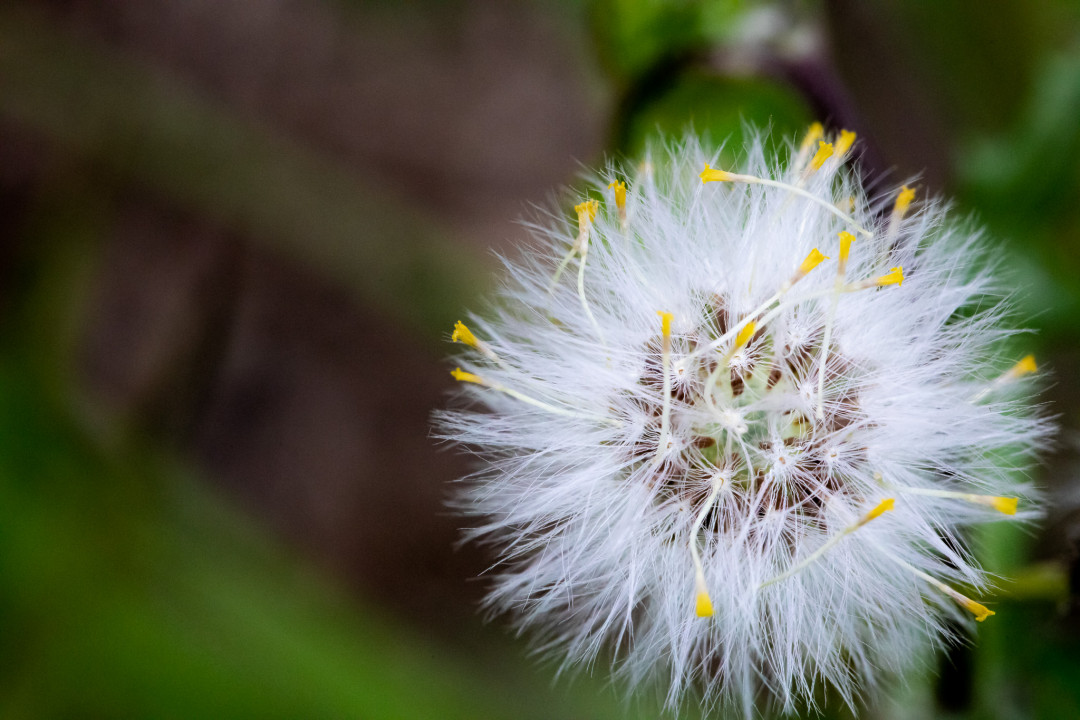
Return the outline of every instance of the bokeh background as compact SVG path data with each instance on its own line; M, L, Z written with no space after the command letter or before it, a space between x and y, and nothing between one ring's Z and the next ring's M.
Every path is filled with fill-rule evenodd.
M512 253L525 232L514 220L606 158L633 157L655 132L694 129L738 143L744 119L793 139L815 118L859 131L868 176L893 183L918 175L920 192L945 192L986 224L1034 331L1025 347L1048 369L1045 398L1064 425L1056 451L1033 475L1051 499L1046 519L1035 529L997 525L973 538L986 565L1007 577L992 604L997 613L969 642L940 653L865 714L885 718L1080 718L1079 479L1076 432L1080 419L1080 7L1072 1L847 0L843 2L726 0L414 0L3 0L0 9L0 718L214 718L527 719L656 718L657 695L644 689L626 703L603 671L562 680L498 619L488 623L476 612L490 559L481 547L457 547L459 521L443 508L449 481L469 470L468 458L429 439L429 413L446 402L450 325L496 285L494 252Z

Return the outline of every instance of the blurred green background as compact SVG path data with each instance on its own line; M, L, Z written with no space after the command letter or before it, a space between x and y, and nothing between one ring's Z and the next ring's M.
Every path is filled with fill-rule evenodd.
M867 171L891 184L917 176L921 192L942 192L986 224L1033 330L1028 349L1051 371L1045 398L1063 421L1058 450L1033 475L1051 502L1038 528L991 527L974 538L987 567L1008 577L992 605L998 613L966 644L926 659L926 668L864 713L881 718L1080 718L1080 624L1077 620L1080 382L1080 5L1065 0L772 2L744 0L464 0L393 3L350 0L5 0L0 9L0 718L648 718L659 716L657 693L646 690L627 703L603 672L553 683L553 667L529 655L526 642L476 613L490 559L480 547L455 547L460 522L442 507L449 481L468 471L467 459L430 441L428 422L449 386L445 342L451 323L495 286L493 250L510 253L526 234L513 220L605 158L634 156L656 130L677 133L690 125L717 140L740 137L744 119L793 138L814 118L859 131Z

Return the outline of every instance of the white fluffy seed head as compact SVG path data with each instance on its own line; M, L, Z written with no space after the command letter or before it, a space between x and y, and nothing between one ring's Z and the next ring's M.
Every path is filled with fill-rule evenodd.
M539 647L582 666L604 657L636 687L659 681L672 708L687 696L748 714L765 698L787 711L813 704L823 683L851 705L882 676L907 667L929 643L948 636L946 617L987 617L988 609L955 590L986 591L987 580L964 545L964 527L1007 517L1015 494L1031 496L1013 478L1048 435L1049 425L1027 401L1029 357L1015 367L1001 353L1010 330L1005 299L991 272L994 261L969 226L952 220L937 200L912 203L907 188L870 198L836 157L815 166L815 142L783 163L768 157L759 137L746 146L738 171L710 171L704 149L694 139L660 148L635 173L616 172L595 187L601 206L535 226L537 245L506 265L507 282L493 311L453 337L470 346L459 361L467 405L438 415L439 435L475 449L485 464L464 483L459 506L478 520L469 536L493 541L500 557L487 603L533 631ZM843 267L840 232L855 237Z

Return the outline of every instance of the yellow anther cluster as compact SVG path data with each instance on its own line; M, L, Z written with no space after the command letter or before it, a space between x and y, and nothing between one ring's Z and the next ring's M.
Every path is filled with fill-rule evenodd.
M835 154L839 159L843 158L853 145L857 136L855 132L844 129L840 133L839 137L835 142L835 146L834 150Z
M953 588L937 579L913 567L907 563L894 557L893 560L927 582L936 587L974 615L976 622L982 622L995 613L976 601L969 598Z
M473 373L461 370L462 369L459 367L454 369L451 373L455 380L462 382L469 382L482 385L487 385L488 383L481 377Z
M895 502L894 497L883 500L855 523L845 528L834 535L806 558L783 573L763 583L760 587L763 588L783 581L801 571L815 562L846 537L883 514L893 509Z
M726 171L714 168L706 163L704 169L699 175L703 184L710 182L718 182L731 181L733 178L733 174Z
M915 197L915 190L907 186L903 186L896 200L894 208L894 214L901 218L905 214Z
M738 334L735 343L735 348L739 349L746 346L756 331L756 323L751 320Z
M669 338L671 334L671 324L674 316L671 312L657 311L657 315L661 317L661 330L662 334L665 338Z
M879 286L896 285L901 286L904 279L903 270L902 266L897 266L890 269L888 273L877 278L876 283Z
M595 200L589 200L574 206L578 220L578 234L577 241L564 261L564 264L575 252L582 257L582 267L584 267L584 259L587 252L591 226L596 217L599 207L599 202ZM560 265L553 280L553 285L557 280L564 266Z
M990 504L994 509L1003 514L1010 515L1016 515L1018 503L1018 498L1003 497L997 496L993 496L989 498Z
M696 596L695 610L698 617L711 617L714 613L714 609L708 592L703 590L699 590Z
M626 185L624 181L613 181L608 186L608 188L613 190L616 206L619 211L624 211L626 204Z
M834 154L834 145L823 141L819 141L817 150L811 162L811 167L815 170L820 169L825 162Z
M1020 360L1012 369L1011 373L1017 377L1037 372L1037 365L1034 356L1030 354Z
M830 258L823 255L817 248L813 248L801 264L796 274L801 278L806 275L824 261Z
M970 612L974 615L976 622L982 622L990 616L997 614L983 605L969 598L964 597L961 604Z
M857 527L860 527L883 515L886 512L893 510L895 505L895 498L886 498L871 510L864 515L857 524Z
M456 321L451 337L451 342L459 342L473 347L477 347L478 343L477 339L474 335L461 321Z
M577 214L580 226L586 219L590 223L594 221L599 209L599 202L596 200L588 200L575 206L574 209Z
M841 272L847 261L852 243L856 240L854 235L846 231L841 231L838 235L840 243L839 244L839 262L841 266Z
M808 129L807 133L802 142L800 148L800 153L808 153L812 147L814 142L818 141L824 136L824 128L820 122L814 122Z

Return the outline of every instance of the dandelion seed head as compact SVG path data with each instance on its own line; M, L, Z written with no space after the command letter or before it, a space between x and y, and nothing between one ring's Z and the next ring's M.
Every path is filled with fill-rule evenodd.
M507 280L495 308L452 333L463 346L455 373L465 402L438 415L438 434L474 449L484 464L462 484L457 505L476 520L468 536L493 542L498 558L486 606L530 630L538 648L580 668L604 659L634 687L659 683L672 709L693 696L706 706L750 713L763 701L787 711L814 705L824 684L849 705L946 638L957 617L983 621L994 612L961 592L984 594L988 580L965 546L963 530L976 523L1031 516L1036 496L1015 478L1052 430L1030 401L1035 359L1003 356L1012 328L1005 295L991 272L993 258L972 226L949 217L943 204L905 186L869 198L847 164L855 133L828 134L817 123L782 163L768 156L763 138L753 136L736 167L723 166L693 138L656 148L642 165L612 170L595 184L595 198L534 227L536 245L505 265Z

